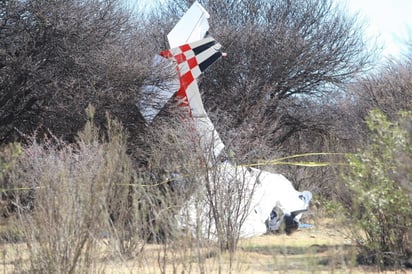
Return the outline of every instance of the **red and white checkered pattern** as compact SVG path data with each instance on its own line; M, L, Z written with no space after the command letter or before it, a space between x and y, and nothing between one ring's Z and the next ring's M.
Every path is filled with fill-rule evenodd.
M221 46L211 37L209 37L190 44L186 44L173 49L163 51L159 54L166 58L172 58L176 63L176 67L179 77L180 84L180 88L176 94L176 95L181 101L181 105L189 105L189 98L192 97L188 89L200 75L201 75L202 71L199 65L205 62L207 62L210 57L219 52ZM199 48L203 46L214 42L213 45L199 52Z
M213 125L204 108L198 87L196 79L201 75L202 71L206 68L221 56L220 49L221 45L216 42L212 37L208 37L197 42L183 45L173 49L163 51L159 54L166 58L173 59L176 63L176 67L179 77L180 87L176 94L180 107L186 107L189 113L194 120L196 129L203 140L201 143L213 146L214 154L216 157L224 147L223 143L220 138Z

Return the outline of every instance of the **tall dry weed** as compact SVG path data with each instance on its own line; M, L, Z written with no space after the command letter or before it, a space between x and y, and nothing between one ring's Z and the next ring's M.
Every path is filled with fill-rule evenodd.
M15 188L19 189L14 202L17 207L18 219L18 229L22 234L28 250L29 263L16 266L18 272L65 273L79 273L94 272L96 265L96 257L100 255L97 242L104 237L122 234L114 224L120 216L125 219L128 188L123 185L130 185L133 181L134 177L131 163L126 154L126 140L119 124L112 121L108 123L107 140L100 140L99 131L90 120L79 134L76 144L66 144L56 138L45 139L40 143L33 138L31 143L24 148L17 167L11 174L11 180ZM113 246L113 250L119 250L122 245ZM125 238L118 236L119 243Z

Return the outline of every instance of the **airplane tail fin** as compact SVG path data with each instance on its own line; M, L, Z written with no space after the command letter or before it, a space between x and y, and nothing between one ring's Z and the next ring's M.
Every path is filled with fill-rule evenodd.
M151 123L163 107L170 99L174 94L181 102L181 106L190 104L191 93L188 88L206 69L220 58L224 54L220 51L221 46L214 38L210 36L199 41L187 44L168 50L163 51L154 58L154 67L162 67L164 73L173 70L177 71L177 76L165 76L166 79L157 84L156 82L145 85L142 90L142 97L139 104L140 109L147 122ZM197 108L203 103L195 102L190 111L196 112ZM203 113L203 109L199 109L199 112Z
M141 112L148 123L150 124L171 97L176 96L179 106L186 108L193 120L202 142L208 149L213 148L214 156L217 157L220 153L224 146L219 136L205 110L201 99L196 79L211 65L221 57L227 55L220 51L221 45L212 37L208 35L209 24L207 20L210 16L205 9L196 1L179 21L168 35L168 39L171 49L162 51L159 56L155 58L157 63L163 64L167 67L167 62L176 68L177 77L172 77L168 80L162 82L162 87L155 85L147 85L143 87L141 100L139 105Z
M210 17L209 13L205 10L201 4L195 1L192 5L178 22L168 34L167 37L169 42L170 48L174 48L179 46L201 40L205 37L209 28L208 19Z
M201 142L207 150L212 149L214 157L217 157L223 149L224 145L213 125L204 108L198 87L197 80L204 71L221 57L222 57L221 46L213 37L208 37L199 41L183 45L173 49L164 51L160 54L166 58L172 58L176 63L177 70L179 77L180 87L175 96L176 96L181 107L186 107L189 114L193 119L195 127L201 138Z
M209 36L199 41L187 44L172 49L161 51L158 62L166 66L168 62L172 62L177 72L177 76L161 83L167 88L162 89L156 86L151 88L147 87L143 92L145 96L140 103L140 109L147 122L151 123L156 116L168 101L175 95L180 106L186 108L189 115L193 118L195 126L199 133L204 139L202 142L206 146L213 148L214 156L218 156L224 147L223 143L220 138L205 110L202 101L198 87L197 80L204 71L221 57L222 57L221 46L213 37Z

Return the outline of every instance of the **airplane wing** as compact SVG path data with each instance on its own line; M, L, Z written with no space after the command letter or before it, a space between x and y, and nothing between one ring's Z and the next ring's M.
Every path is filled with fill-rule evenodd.
M160 111L170 99L180 88L180 83L175 63L171 60L157 54L153 59L152 72L145 81L145 83L140 91L140 95L139 108L142 115L147 123L150 124Z

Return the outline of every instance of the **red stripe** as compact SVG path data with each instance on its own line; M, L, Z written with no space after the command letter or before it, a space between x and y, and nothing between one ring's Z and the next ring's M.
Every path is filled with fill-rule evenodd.
M186 89L182 88L181 88L177 91L176 95L177 99L182 102L178 105L180 106L184 106L189 104L188 101L187 95L186 93Z
M169 58L173 57L173 56L170 50L165 50L160 53L160 54L162 57Z
M185 73L185 74L180 76L180 84L181 88L182 88L186 89L194 80L194 78L190 70L189 72Z
M190 69L192 69L198 65L196 57L194 57L188 60L187 61L188 64Z
M180 88L176 94L176 97L182 102L178 105L181 107L186 107L189 114L191 117L191 109L190 109L186 91L187 87L194 81L194 78L191 72L190 71L179 77L180 83Z
M174 58L178 64L180 64L186 61L186 56L182 53L175 55Z
M180 86L179 90L176 93L176 98L180 101L179 106L182 107L186 107L188 111L191 117L191 109L190 109L186 91L187 87L195 80L190 70L182 76L179 69L177 65L176 68L179 76ZM170 50L165 50L160 53L160 55L166 58L171 58L173 57L176 61L178 65L186 61L187 61L190 68L191 69L197 65L197 61L195 57L191 58L192 59L187 60L184 53L180 53L173 56ZM191 47L187 44L179 47L183 52L191 50Z
M189 44L184 44L186 45L183 45L179 47L183 52L191 50L191 48Z

